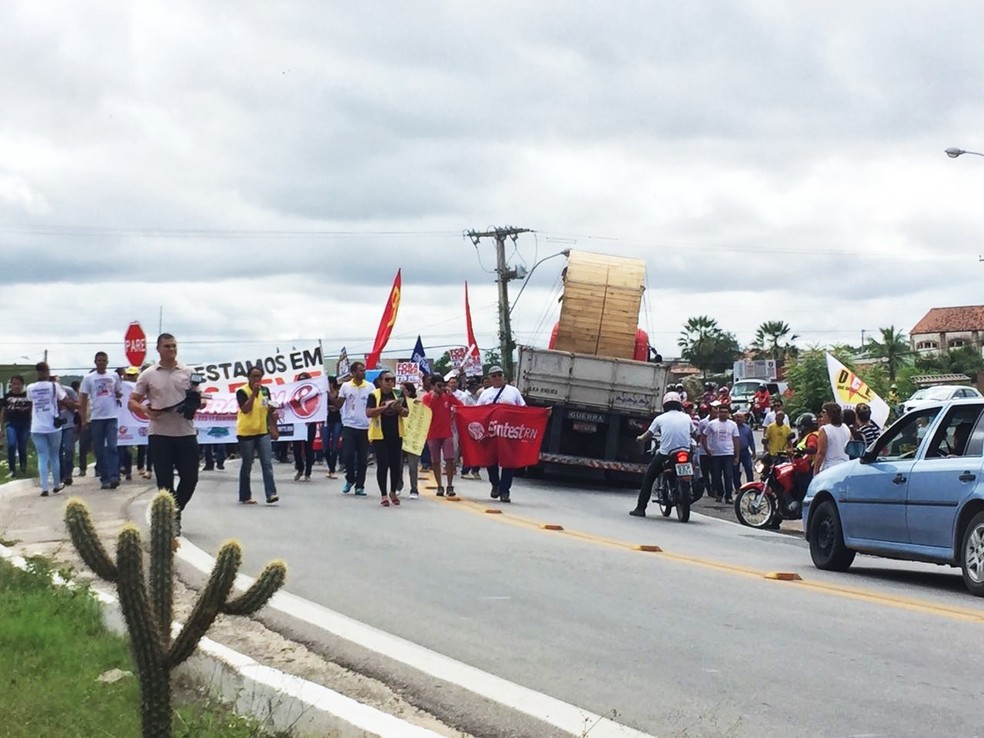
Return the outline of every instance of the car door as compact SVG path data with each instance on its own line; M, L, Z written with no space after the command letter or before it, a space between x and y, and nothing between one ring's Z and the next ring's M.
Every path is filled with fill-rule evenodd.
M925 444L927 432L941 408L933 407L915 411L905 416L885 432L865 454L853 473L846 478L838 501L845 538L896 543L907 543L909 536L906 517L907 487L920 447Z
M982 466L984 462L984 425L982 421L984 403L975 402L952 405L936 429L922 456L916 463L910 473L907 491L906 516L910 542L915 545L937 547L952 550L955 519L962 501L972 494L982 480Z

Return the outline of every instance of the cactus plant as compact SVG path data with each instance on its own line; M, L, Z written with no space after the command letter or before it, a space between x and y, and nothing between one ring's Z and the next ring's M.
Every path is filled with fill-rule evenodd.
M227 541L220 549L212 572L181 632L172 640L171 625L173 602L173 547L175 528L175 505L173 495L162 489L152 500L149 582L145 581L140 531L132 524L124 525L118 536L116 562L112 560L97 535L87 505L78 497L70 499L66 507L65 520L74 545L84 561L99 577L116 585L120 603L130 636L131 650L139 673L141 693L142 734L146 738L170 738L172 717L170 676L172 669L192 655L199 642L219 614L248 615L260 609L285 582L286 566L281 560L269 563L253 585L240 598L228 599L242 559L242 549L236 541Z

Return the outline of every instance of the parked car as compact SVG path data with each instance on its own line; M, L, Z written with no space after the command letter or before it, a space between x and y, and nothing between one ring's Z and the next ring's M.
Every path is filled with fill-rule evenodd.
M803 521L813 563L820 569L846 571L858 553L961 567L966 588L975 596L984 596L984 398L936 402L916 408L896 421L859 458L822 471L812 480L803 503Z
M909 398L896 408L897 415L901 416L914 409L938 402L961 398L982 397L981 393L974 387L965 385L938 385L919 389Z

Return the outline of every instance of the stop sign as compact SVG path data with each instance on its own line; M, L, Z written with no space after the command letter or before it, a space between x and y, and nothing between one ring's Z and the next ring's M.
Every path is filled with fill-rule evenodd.
M125 333L124 342L125 354L130 365L139 367L143 362L146 355L146 336L138 321L134 321L128 327Z

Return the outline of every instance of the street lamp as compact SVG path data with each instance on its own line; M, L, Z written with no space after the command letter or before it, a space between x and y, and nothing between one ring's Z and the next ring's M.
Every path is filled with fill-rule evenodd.
M561 251L545 257L536 262L530 270L526 273L524 281L519 292L509 308L509 313L510 315L528 283L533 273L538 266L548 260L560 256L568 257L570 253L570 249L565 249Z
M956 147L950 147L945 150L946 155L951 158L956 158L964 154L968 154L980 156L984 156L984 153L977 152L964 150Z

